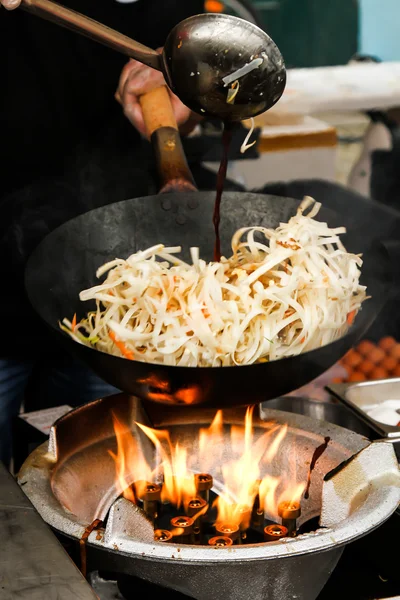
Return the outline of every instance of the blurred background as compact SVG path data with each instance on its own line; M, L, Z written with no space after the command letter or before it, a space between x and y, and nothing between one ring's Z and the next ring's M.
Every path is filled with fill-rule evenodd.
M400 60L400 42L397 25L400 17L400 3L396 0L335 0L329 4L318 0L228 0L224 2L217 0L209 0L204 3L209 12L228 12L255 22L269 33L283 53L288 67L301 67L328 66L346 64L355 52L380 55L381 60Z
M329 3L314 0L205 0L205 8L210 12L226 12L253 21L268 33L282 51L288 71L288 82L284 95L275 107L257 119L258 132L257 157L250 153L230 165L229 178L248 189L260 188L272 182L311 179L318 179L342 185L364 196L397 207L400 188L398 173L400 105L400 41L397 24L400 20L400 2L395 0L335 0ZM217 169L217 161L209 161L207 167Z

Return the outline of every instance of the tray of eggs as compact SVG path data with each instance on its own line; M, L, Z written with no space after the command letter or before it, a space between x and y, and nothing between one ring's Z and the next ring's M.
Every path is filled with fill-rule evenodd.
M340 379L336 379L328 386L328 390L337 398L359 416L374 430L382 437L400 440L400 343L391 337L384 337L377 343L367 340L363 340L354 348L349 351L340 362L346 375Z

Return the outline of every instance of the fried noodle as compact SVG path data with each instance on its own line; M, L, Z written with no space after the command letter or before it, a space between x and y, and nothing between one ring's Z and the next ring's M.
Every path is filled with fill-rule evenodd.
M326 223L315 220L321 205L308 197L303 200L294 216L274 229L251 227L239 229L232 238L232 257L208 263L199 258L199 248L191 248L192 265L178 258L181 247L166 247L161 244L133 254L125 260L118 258L98 268L97 277L107 276L103 283L79 293L82 301L95 300L97 308L78 323L65 319L59 326L75 340L104 352L134 360L191 367L243 365L295 355L323 346L344 335L366 296L366 288L359 283L362 263L361 256L347 252L339 237L346 231L344 227L332 229Z

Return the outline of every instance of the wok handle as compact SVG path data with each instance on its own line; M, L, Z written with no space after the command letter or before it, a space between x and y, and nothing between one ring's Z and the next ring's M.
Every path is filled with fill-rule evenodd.
M50 0L22 0L20 8L43 19L47 20L98 42L142 63L157 70L162 70L160 56L156 51L86 16Z
M197 191L183 148L169 93L166 86L161 86L143 95L139 99L147 131L151 141L156 161L161 184L159 193L191 191Z

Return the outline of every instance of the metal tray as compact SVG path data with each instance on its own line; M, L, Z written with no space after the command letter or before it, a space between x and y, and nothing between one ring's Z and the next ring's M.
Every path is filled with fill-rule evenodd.
M400 427L388 425L377 421L368 415L367 411L368 407L378 404L387 400L396 398L400 399L400 378L394 378L390 379L386 379L362 382L358 383L348 383L332 384L328 385L326 389L331 392L334 396L350 409L383 438L387 438L393 442L400 442Z
M287 396L271 400L260 405L260 418L264 420L269 418L269 413L270 409L275 409L307 416L317 420L332 423L360 434L370 439L374 439L382 436L377 436L375 431L362 420L358 415L341 403L329 401L329 402L302 397Z

